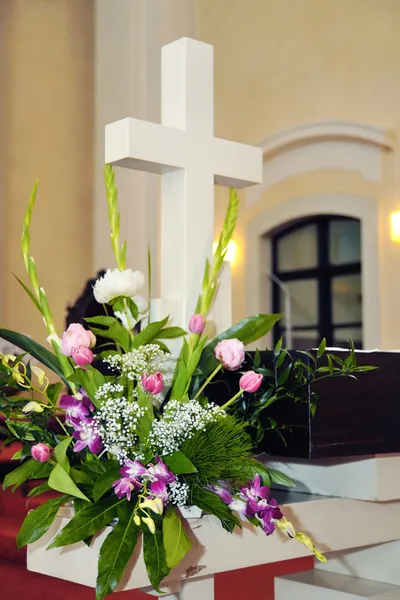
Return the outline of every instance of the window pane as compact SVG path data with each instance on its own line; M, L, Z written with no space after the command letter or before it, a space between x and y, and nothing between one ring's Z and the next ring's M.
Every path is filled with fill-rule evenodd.
M332 311L333 323L342 323L361 322L362 318L362 313L361 309L362 303L361 280L361 274L356 275L351 275L339 276L332 278Z
M290 309L291 326L305 326L316 325L318 322L318 293L317 280L309 280L301 280L286 282L286 288L287 292L286 295L282 289L280 291L280 312L283 312L282 322L285 323L285 319L288 317L287 313Z
M303 227L299 228L279 239L277 245L277 266L279 271L289 271L307 268L312 268L317 266L317 230L316 225L308 225Z
M354 262L359 262L361 259L360 222L355 220L335 219L330 222L329 227L329 245L330 263L334 265L346 264Z
M305 350L315 348L319 345L320 341L319 334L317 330L297 330L292 332L292 340L291 349L296 350L303 349Z
M352 339L356 348L361 349L362 347L362 330L359 326L359 328L346 327L347 328L335 328L334 333L334 346L348 348L348 340Z

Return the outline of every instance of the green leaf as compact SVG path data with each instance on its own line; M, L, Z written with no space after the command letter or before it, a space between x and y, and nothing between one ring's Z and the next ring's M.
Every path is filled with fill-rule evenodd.
M17 275L12 272L11 272L15 279L16 279L27 294L31 300L32 302L42 315L42 311L40 305L38 301L33 293L28 287Z
M179 451L175 451L173 454L163 457L163 461L168 467L175 475L196 473L198 472L194 464L187 458L183 452Z
M176 510L173 506L168 506L163 521L163 534L167 565L171 569L178 565L192 547L193 543L183 526L181 519Z
M68 473L70 472L70 466L69 461L66 454L69 446L73 438L71 437L67 437L54 448L54 455L59 465Z
M48 350L28 337L24 335L5 329L0 329L0 337L22 349L58 375L62 379L69 389L70 389L68 381L66 379L56 356Z
M41 538L49 529L54 520L59 509L63 504L69 500L69 496L65 495L50 500L28 513L21 527L17 536L17 546L19 549L26 545L34 542Z
M67 494L74 497L80 498L89 502L90 501L77 486L67 472L63 468L60 464L57 464L51 473L48 481L48 485L53 489L59 492Z
M46 481L38 486L35 487L31 489L27 495L29 497L35 497L47 492L51 490Z
M256 460L252 460L245 463L244 467L249 469L249 479L253 479L256 474L260 475L261 481L262 479L263 485L270 487L271 485L271 479L269 471L263 464Z
M217 362L213 355L214 349L218 342L224 339L238 338L246 345L256 341L270 331L282 316L279 314L259 314L254 316L244 319L215 338L204 348L199 365L200 370L207 376L216 368Z
M85 318L85 321L89 323L91 331L96 335L105 338L110 339L116 342L127 352L130 350L130 338L129 333L121 323L116 318L109 316L100 316L96 317ZM92 323L101 325L106 327L103 329L95 328L91 325Z
M199 487L193 487L191 493L191 503L197 506L210 514L212 514L219 518L224 528L233 533L233 530L236 523L240 528L240 522L235 515L231 512L226 504L221 500L217 494Z
M47 549L69 545L83 540L93 535L108 525L117 515L118 506L127 500L118 500L116 497L111 499L99 502L95 504L91 504L74 516L56 537Z
M283 473L267 467L267 470L269 474L272 481L273 482L280 485L288 487L295 487L296 485L294 481L289 477Z
M71 468L70 471L70 475L73 481L78 484L89 485L93 485L94 482L92 478L83 471L76 468Z
M161 321L151 323L146 326L140 333L135 336L132 346L133 348L137 348L142 345L147 344L154 340L165 326L169 319L169 315Z
M118 523L109 534L102 545L99 554L98 573L96 589L96 600L101 600L113 592L119 583L124 572L126 566L132 555L136 545L140 528L133 521L134 513L132 505L126 501L118 507Z
M317 358L321 358L323 355L325 351L327 342L326 343L326 338L323 338L319 345L317 353Z
M106 472L100 475L96 480L93 489L93 498L95 502L98 502L107 491L111 489L114 482L121 477L120 474L120 465L117 461L113 461L115 462L114 468L110 469Z
M47 389L47 394L51 402L55 404L61 391L63 386L61 382L59 382L54 384L50 384Z
M166 555L163 540L163 534L158 523L156 523L156 530L153 535L145 525L143 529L143 554L147 572L150 582L153 587L157 592L161 593L159 587L162 580L168 575L170 570L167 564Z
M176 326L172 326L174 327L168 327L161 330L159 334L157 334L156 338L159 339L172 339L184 336L188 333L187 332L181 328Z
M278 385L283 385L288 380L293 364L294 363L290 363L286 369L278 376Z
M28 479L38 479L46 477L51 473L53 467L48 463L42 463L33 459L30 459L13 471L5 476L3 483L3 489L6 489L11 486L14 486L14 490Z

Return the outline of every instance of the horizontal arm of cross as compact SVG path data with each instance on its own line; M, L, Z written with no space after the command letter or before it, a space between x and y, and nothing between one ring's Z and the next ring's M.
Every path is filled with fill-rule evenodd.
M185 130L166 127L161 125L132 118L126 118L106 126L106 163L148 172L162 174L172 170L183 169L212 173L216 184L238 188L262 182L262 152L259 148L204 135L195 134Z

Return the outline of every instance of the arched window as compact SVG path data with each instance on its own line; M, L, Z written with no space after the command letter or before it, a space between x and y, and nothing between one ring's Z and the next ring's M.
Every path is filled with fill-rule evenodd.
M357 348L362 348L362 312L360 220L338 216L323 215L297 221L275 231L272 235L272 303L274 312L282 313L283 317L274 330L275 341L283 335L286 345L291 341L286 339L289 325L292 339L290 344L293 349L314 347L325 336L328 346L343 346L348 338L352 338Z

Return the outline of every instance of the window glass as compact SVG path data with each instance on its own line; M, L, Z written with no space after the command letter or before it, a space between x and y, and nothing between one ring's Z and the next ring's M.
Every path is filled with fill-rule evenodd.
M278 239L277 246L277 267L279 271L289 271L316 267L317 263L317 226L313 224L298 228Z
M358 220L338 219L334 219L329 224L329 250L330 264L337 265L359 262L361 258L360 229L360 223Z
M291 326L303 326L317 325L318 321L318 295L317 282L315 279L305 280L289 281L285 282L285 284L290 301ZM280 293L280 312L283 312L282 322L285 323L285 315L287 314L288 304L285 304L285 294L281 288Z
M361 322L362 316L361 274L355 274L349 275L337 276L332 278L332 315L333 323L354 323Z

